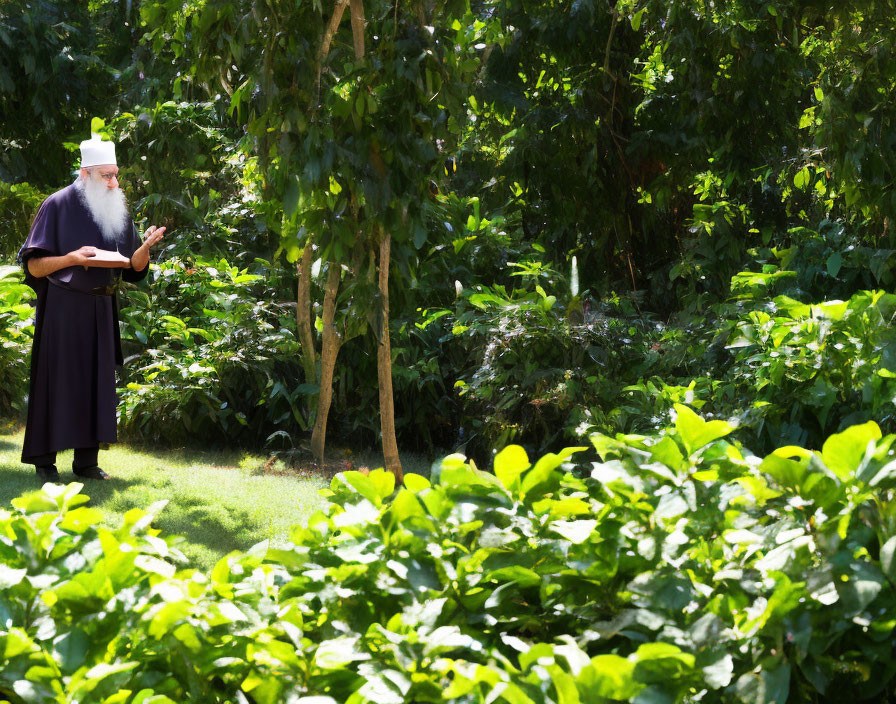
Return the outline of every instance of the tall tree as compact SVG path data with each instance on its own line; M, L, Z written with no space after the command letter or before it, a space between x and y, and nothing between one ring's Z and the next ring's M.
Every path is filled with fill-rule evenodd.
M421 0L337 0L329 5L268 0L229 2L210 0L197 8L165 16L180 25L168 35L184 38L178 50L190 54L193 81L228 93L233 117L247 127L247 146L256 157L264 180L264 198L281 217L274 218L287 257L299 266L298 318L306 375L314 368L319 389L312 451L322 461L336 358L345 340L371 326L377 336L383 442L386 465L400 478L401 470L394 435L388 307L389 263L408 260L428 239L426 220L431 207L431 185L455 147L466 113L465 100L470 81L478 74L481 50L493 26L474 15L467 0L438 3ZM326 274L321 320L321 353L313 348L310 284L315 260ZM145 6L144 17L150 23L165 3L158 0ZM352 21L341 22L347 8Z

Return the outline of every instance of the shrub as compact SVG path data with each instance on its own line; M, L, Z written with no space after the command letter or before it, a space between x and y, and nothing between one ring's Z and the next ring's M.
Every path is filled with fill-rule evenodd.
M431 481L412 474L397 492L390 472L342 473L332 480L329 506L292 531L290 544L224 557L208 576L175 567L182 561L173 539L163 539L149 526L160 506L129 512L117 531L99 527L100 512L84 506L79 485L50 486L14 501L13 510L0 512L4 630L0 637L0 693L12 701L172 702L177 701L281 703L313 696L315 704L384 702L543 703L614 701L690 702L879 700L893 685L891 639L896 617L896 502L895 435L883 437L874 422L852 427L828 439L819 453L790 445L761 459L726 439L733 428L677 405L675 425L654 436L592 436L599 458L585 462L579 447L531 461L516 445L497 454L493 475L455 455L442 460Z
M21 281L23 277L20 266L0 266L0 417L9 418L18 418L24 415L29 373L30 350L33 337L33 291Z
M270 264L257 259L252 274L223 260L172 257L152 268L150 290L131 289L126 292L127 305L122 312L123 345L129 355L120 393L119 426L125 437L145 442L183 444L200 435L207 441L259 443L278 430L290 434L306 429L302 399L308 391L297 383L300 375L293 308L276 302L263 277Z
M34 218L41 204L48 194L27 183L12 184L0 181L0 260L11 261L15 258L20 248L25 241Z

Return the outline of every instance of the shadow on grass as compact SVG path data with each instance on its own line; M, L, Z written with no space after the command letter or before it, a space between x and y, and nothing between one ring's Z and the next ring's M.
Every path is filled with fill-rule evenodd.
M246 450L238 448L224 447L202 448L189 447L167 448L160 448L149 444L124 441L121 446L135 453L150 456L160 461L173 464L198 464L212 466L238 466L245 455L267 456L263 450Z
M217 502L215 498L191 493L179 493L165 508L153 524L167 535L179 535L184 537L190 545L204 546L208 551L221 555L237 550L246 550L256 542L259 534L263 533L264 527L260 521L244 509ZM126 492L116 492L109 500L109 509L122 513L134 508L145 508L158 498L158 483L151 492L141 491L141 485L133 486ZM196 557L195 552L181 546L189 557Z
M62 469L59 474L63 483L81 482L85 485L81 492L90 498L90 505L105 510L118 526L117 514L123 514L133 508L145 509L155 502L167 498L171 500L154 522L154 527L159 528L165 536L181 535L187 542L179 545L195 567L210 568L220 556L235 550L245 550L252 546L264 532L263 524L246 510L221 502L220 497L193 492L175 491L171 481L163 473L135 479L117 476L108 481L81 480L69 470ZM39 490L42 484L31 467L23 465L0 464L0 507L11 507L11 500L28 492Z

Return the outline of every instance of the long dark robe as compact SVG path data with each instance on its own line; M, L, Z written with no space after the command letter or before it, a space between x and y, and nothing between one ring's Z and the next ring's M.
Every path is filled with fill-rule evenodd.
M113 285L118 277L133 283L146 277L149 267L143 270L70 267L51 274L52 282L46 277L34 278L27 269L31 257L60 256L85 246L109 249L74 184L49 196L39 210L29 235L19 254L25 270L25 280L37 293L35 328L32 352L27 421L22 457L23 461L62 449L91 447L117 441L115 365L123 364L116 296L101 296L88 293L96 288ZM126 225L124 243L117 247L122 255L130 258L141 242L130 218Z

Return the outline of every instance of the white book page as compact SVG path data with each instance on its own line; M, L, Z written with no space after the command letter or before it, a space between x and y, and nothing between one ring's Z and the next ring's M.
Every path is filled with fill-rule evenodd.
M124 263L128 263L129 259L115 251L99 249L95 249L95 256L91 258L92 261L101 262Z

